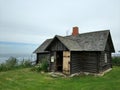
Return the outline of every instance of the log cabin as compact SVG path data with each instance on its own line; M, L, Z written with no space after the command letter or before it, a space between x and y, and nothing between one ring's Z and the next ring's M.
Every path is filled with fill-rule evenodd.
M61 72L68 75L81 72L98 73L104 72L106 70L112 68L111 53L115 52L111 36L110 31L111 30L94 31L96 32L80 33L79 35L79 28L77 27L73 27L73 31L71 35L65 36L60 36L56 35L53 38L45 40L34 52L37 56L36 65L39 61L40 62L45 59L48 61L49 65L49 71L57 72Z

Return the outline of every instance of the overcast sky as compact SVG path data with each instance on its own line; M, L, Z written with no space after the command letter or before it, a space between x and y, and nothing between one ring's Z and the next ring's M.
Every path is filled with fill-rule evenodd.
M120 0L0 0L0 41L6 42L10 42L29 43L38 45L40 44L46 39L54 37L54 35L66 35L66 31L69 34L71 34L73 25L74 26L78 26L79 28L79 32L81 33L95 31L110 29L112 37L116 51L120 50Z

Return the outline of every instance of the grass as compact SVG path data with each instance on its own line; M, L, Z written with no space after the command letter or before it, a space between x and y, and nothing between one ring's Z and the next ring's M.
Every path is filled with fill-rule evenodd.
M39 73L30 71L30 68L21 69L8 71L4 72L0 72L0 90L120 90L120 67L114 67L113 70L101 77L89 76L82 76L70 78L63 78L61 77L57 78L53 78L49 76L50 75L44 73L44 74Z

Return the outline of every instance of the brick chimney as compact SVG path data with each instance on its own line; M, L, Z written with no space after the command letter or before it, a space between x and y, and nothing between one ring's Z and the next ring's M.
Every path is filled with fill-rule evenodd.
M73 36L77 36L79 33L79 28L77 27L73 27L73 31L72 34Z

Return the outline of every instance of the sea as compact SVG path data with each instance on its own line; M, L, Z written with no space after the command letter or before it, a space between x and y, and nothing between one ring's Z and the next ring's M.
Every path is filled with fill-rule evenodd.
M6 59L7 61L10 57L14 57L19 61L26 60L35 61L36 59L36 54L0 54L0 63L2 63L6 62Z

